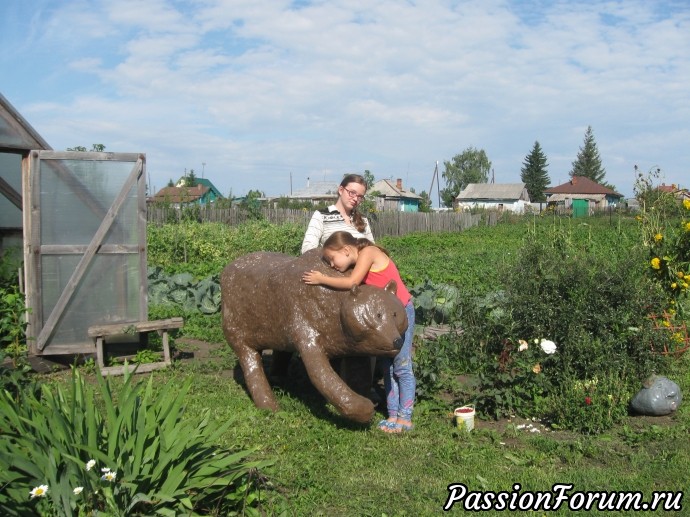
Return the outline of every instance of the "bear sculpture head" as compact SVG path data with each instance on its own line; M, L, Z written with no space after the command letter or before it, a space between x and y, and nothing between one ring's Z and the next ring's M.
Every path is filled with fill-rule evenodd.
M407 319L404 307L396 296L396 282L391 280L383 290L369 286L352 286L348 296L343 299L340 311L341 324L345 332L356 345L357 353L394 357L402 347L404 334L407 328Z

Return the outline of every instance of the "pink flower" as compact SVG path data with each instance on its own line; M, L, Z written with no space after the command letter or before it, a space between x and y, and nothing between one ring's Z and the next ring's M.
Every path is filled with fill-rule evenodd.
M586 398L585 396L585 403L586 405L590 405L592 404L592 400L591 397L587 396Z

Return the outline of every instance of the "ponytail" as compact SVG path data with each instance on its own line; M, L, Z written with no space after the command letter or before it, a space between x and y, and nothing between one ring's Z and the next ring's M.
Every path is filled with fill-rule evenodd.
M356 208L351 211L350 217L352 222L355 227L360 233L364 233L366 229L367 223L364 218L359 212Z

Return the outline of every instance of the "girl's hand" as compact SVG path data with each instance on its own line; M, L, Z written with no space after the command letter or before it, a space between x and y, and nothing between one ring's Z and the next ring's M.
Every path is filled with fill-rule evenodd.
M320 272L312 270L304 273L302 277L303 282L310 285L318 285L321 283L321 279L325 276Z

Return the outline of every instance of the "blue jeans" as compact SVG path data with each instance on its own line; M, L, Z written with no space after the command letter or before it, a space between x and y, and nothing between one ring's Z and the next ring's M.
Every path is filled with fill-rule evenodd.
M411 356L415 319L414 304L411 299L405 308L408 321L408 327L405 333L403 346L399 353L393 358L383 358L382 363L383 371L384 387L386 394L388 419L398 418L402 420L411 420L415 397L416 381L413 373Z

